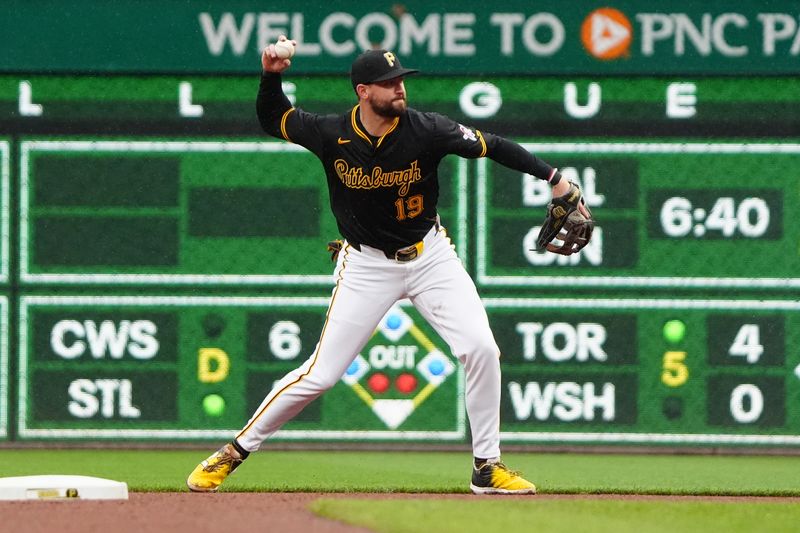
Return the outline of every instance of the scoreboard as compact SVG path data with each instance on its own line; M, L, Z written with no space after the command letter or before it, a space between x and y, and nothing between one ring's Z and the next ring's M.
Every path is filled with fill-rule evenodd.
M503 354L502 434L506 442L596 442L691 444L800 444L800 413L794 408L800 400L800 356L790 348L800 341L800 303L791 301L597 298L565 302L546 298L485 298L485 304ZM21 300L19 383L19 437L24 438L227 438L258 406L272 384L305 359L316 342L328 300L317 297L30 296ZM463 401L464 373L438 336L410 305L397 305L387 314L364 349L333 389L319 398L275 436L282 439L461 440L467 438ZM221 413L203 410L209 396L221 398Z
M440 166L440 215L464 264L476 282L502 353L502 439L508 443L747 446L800 446L800 276L800 232L790 219L800 208L800 88L795 78L556 78L421 76L406 81L412 107L444 113L465 124L512 138L580 184L598 223L593 241L579 254L565 257L533 250L550 191L544 182L486 160L445 159ZM303 148L261 135L254 110L258 76L0 76L0 316L0 438L18 440L225 440L245 423L275 381L309 357L321 329L333 280L326 242L338 236L320 163ZM407 301L393 307L340 381L275 435L278 440L469 442L463 371L446 344ZM353 103L347 78L326 76L286 77L283 89L295 104L319 113L345 112Z

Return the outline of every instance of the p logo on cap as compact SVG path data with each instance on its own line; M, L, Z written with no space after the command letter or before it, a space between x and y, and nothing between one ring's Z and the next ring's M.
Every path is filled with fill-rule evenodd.
M360 84L369 84L380 82L413 74L419 71L415 69L403 68L399 59L393 52L383 49L378 50L369 50L359 55L353 62L351 66L351 82L354 89Z

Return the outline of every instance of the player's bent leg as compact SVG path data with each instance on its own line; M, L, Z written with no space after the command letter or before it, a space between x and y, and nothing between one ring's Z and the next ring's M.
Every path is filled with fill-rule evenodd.
M381 298L373 294L350 294L350 289L344 287L331 306L321 337L314 352L305 363L278 381L237 437L238 442L248 451L254 451L283 425L294 417L307 405L339 381L355 357L369 339L378 323L394 302L394 298Z
M376 269L366 257L351 257L352 262L346 266L346 254L339 257L338 280L333 292L320 338L313 353L301 366L289 373L276 383L243 429L237 435L233 442L214 453L193 471L186 483L192 491L214 492L242 461L248 453L259 449L263 441L276 432L281 426L299 413L305 406L337 383L360 350L366 343L380 320L399 296L403 283L387 283L388 276L376 276Z

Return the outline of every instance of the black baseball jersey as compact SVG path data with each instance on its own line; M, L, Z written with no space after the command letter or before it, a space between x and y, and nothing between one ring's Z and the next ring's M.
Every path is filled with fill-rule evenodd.
M451 153L467 158L489 157L505 165L544 179L550 178L555 170L511 141L464 126L440 114L420 112L409 108L396 119L382 137L372 137L360 122L358 105L342 115L318 115L291 106L281 89L281 78L279 74L263 73L257 104L258 117L264 130L269 134L303 146L315 154L321 161L326 174L330 195L330 204L342 236L350 243L367 245L390 253L421 240L436 222L439 191L437 168L442 158Z

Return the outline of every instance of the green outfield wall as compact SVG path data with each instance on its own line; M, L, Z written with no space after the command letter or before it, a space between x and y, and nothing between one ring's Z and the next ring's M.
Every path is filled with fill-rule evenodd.
M673 2L645 9L636 3L573 2L569 11L543 2L510 2L497 10L427 1L387 5L352 2L287 9L270 2L157 2L77 2L16 2L0 23L0 288L0 439L11 441L191 441L227 439L242 425L275 381L308 357L317 340L334 280L326 242L338 236L320 163L301 147L264 136L255 117L259 47L287 30L302 42L282 88L295 105L317 113L346 112L355 102L346 72L358 49L382 43L396 49L405 64L425 71L405 81L411 107L444 113L464 124L514 139L580 183L598 222L595 237L582 253L566 257L532 251L549 193L541 181L486 160L445 159L439 168L441 220L479 289L503 355L502 437L507 443L735 447L800 447L800 320L800 232L790 221L800 207L800 89L797 76L798 10L790 2ZM278 441L469 443L462 370L446 344L406 301L390 310L340 382L276 434Z

